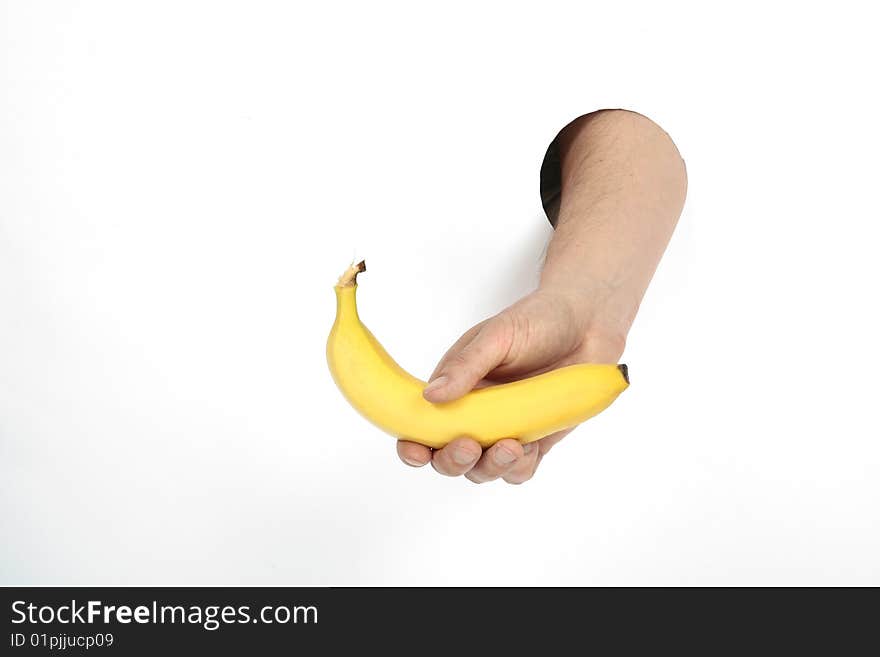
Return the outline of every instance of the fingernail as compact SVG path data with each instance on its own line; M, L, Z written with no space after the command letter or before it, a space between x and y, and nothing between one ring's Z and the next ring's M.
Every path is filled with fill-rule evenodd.
M462 448L455 448L452 453L452 457L454 462L459 465L465 465L470 463L474 460L474 456L469 450Z
M448 381L448 377L444 376L440 376L431 382L424 388L423 393L425 395L429 394L442 388L446 385Z
M525 455L528 455L532 453L536 447L534 443L529 443L523 446L523 450Z
M516 455L512 451L505 447L500 447L495 450L494 457L495 462L500 465L507 465L511 463L516 459Z
M406 464L413 467L421 467L425 465L425 463L410 458L404 457L403 459Z

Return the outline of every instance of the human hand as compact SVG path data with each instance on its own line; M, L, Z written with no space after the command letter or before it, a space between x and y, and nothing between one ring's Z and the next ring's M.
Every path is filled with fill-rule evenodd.
M623 352L624 338L622 333L602 326L596 317L595 306L582 295L560 290L540 288L497 315L478 324L463 334L439 362L423 393L427 400L436 403L449 402L462 396L474 388L517 380L569 365L588 362L616 363ZM485 450L473 439L463 436L436 450L411 441L400 440L397 445L398 455L408 465L419 468L430 462L437 472L450 476L464 476L476 483L483 483L500 478L509 483L520 484L530 479L544 455L575 427L573 427L525 445L512 438L504 439Z

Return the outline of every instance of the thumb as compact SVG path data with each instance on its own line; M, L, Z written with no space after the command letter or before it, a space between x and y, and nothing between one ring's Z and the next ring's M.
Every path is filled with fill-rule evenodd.
M505 329L506 324L497 317L484 323L470 340L461 340L450 349L438 366L430 382L423 391L424 398L433 403L441 403L454 400L471 391L481 379L503 362L509 352L510 342L510 332Z

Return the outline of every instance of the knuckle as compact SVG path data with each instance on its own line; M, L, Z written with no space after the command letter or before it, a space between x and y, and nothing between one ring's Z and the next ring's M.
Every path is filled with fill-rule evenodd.
M500 475L494 473L490 473L471 470L466 476L470 475L470 480L478 484L484 484L492 482L498 480Z
M514 485L520 485L532 479L536 471L537 463L533 461L528 463L520 464L520 467L515 469L503 476L503 479L508 483Z
M504 312L495 317L485 332L486 342L489 348L495 353L502 357L501 361L505 360L511 349L515 332L515 320L511 317L509 313Z
M468 358L466 348L458 351L451 355L447 363L447 369L457 367L462 367L468 364Z
M455 473L451 472L446 468L444 464L438 463L438 459L432 459L431 464L434 470L439 474L445 476L456 476Z
M510 469L515 463L515 462L507 466L502 466L495 462L495 461L490 454L486 453L478 465L478 468L484 476L491 476L495 477L499 476Z

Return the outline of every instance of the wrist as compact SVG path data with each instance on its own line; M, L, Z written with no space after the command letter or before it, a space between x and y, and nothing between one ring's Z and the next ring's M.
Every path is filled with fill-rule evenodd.
M585 361L600 362L617 362L625 347L627 334L636 310L628 311L628 305L614 291L612 287L595 283L588 285L553 285L542 281L537 292L565 307L581 336L581 346L579 350Z

